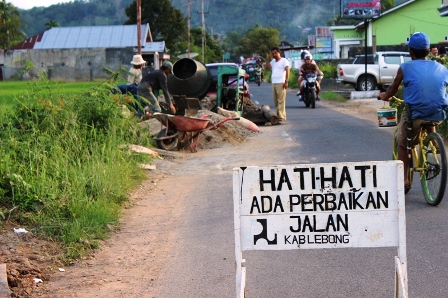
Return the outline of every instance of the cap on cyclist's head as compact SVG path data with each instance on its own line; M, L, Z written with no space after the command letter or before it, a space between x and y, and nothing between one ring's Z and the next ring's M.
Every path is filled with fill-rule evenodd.
M405 43L410 47L414 49L429 49L430 47L430 40L428 36L425 33L421 32L415 32L410 38L408 42Z

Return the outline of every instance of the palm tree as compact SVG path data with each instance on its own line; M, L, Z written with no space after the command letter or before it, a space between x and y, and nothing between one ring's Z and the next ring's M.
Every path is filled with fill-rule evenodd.
M46 30L48 30L54 27L60 27L60 26L55 20L51 19L46 23L45 22Z
M19 16L19 13L17 9L11 3L7 3L6 0L2 0L1 2L0 0L0 25L4 25L13 15L15 15Z
M6 49L13 45L22 41L26 36L24 32L20 28L23 23L20 17L18 9L10 3L7 3L6 0L0 0L0 48Z

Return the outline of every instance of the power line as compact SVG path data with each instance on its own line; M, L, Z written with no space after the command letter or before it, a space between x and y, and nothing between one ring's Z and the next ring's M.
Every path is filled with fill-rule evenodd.
M420 22L424 23L431 24L439 26L443 26L448 27L448 24L442 24L428 21L412 17L400 14L401 13L396 13L394 14L405 18L406 18L419 21Z

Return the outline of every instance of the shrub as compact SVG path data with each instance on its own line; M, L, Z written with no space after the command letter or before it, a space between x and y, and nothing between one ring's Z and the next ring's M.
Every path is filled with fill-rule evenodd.
M57 83L43 81L47 86L45 95L40 88L30 88L15 104L11 111L0 115L0 219L6 217L15 220L36 232L43 232L48 236L62 241L71 248L70 257L75 257L91 246L84 243L92 243L107 236L110 226L117 222L120 212L120 207L126 200L128 192L138 183L146 177L138 165L140 161L151 162L151 157L144 157L133 154L124 144L134 143L151 147L151 136L143 131L137 124L137 119L126 117L121 110L125 103L123 96L110 93L112 83L105 81L82 93L70 96L57 94Z
M333 63L329 62L324 62L322 63L318 63L319 69L324 73L324 77L328 79L329 78L337 78L337 65Z

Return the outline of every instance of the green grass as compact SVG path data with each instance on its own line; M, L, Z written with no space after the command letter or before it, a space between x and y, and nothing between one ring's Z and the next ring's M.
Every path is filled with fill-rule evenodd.
M346 102L348 99L344 97L339 94L332 91L324 91L326 92L322 92L320 96L321 96L322 99L337 102Z
M37 81L0 81L0 108L9 110L17 99L22 99L34 91L38 91L41 96L49 95L52 93L56 93L60 95L73 95L84 92L89 89L98 85L100 82L51 82L41 80Z
M137 144L153 148L152 136L138 125L136 117L123 115L122 106L127 104L122 94L111 94L111 88L117 84L112 75L110 80L99 82L66 83L49 81L44 78L39 81L27 82L0 82L2 112L0 116L0 226L3 220L11 221L36 233L61 242L66 250L66 261L77 258L97 245L98 241L107 237L111 227L117 224L123 204L127 201L128 195L147 176L138 163L152 163L152 157L135 154L123 144Z
M333 63L327 62L323 62L325 63L318 62L318 66L320 70L324 73L324 78L328 78L326 79L332 78L336 78L337 76L337 65Z

